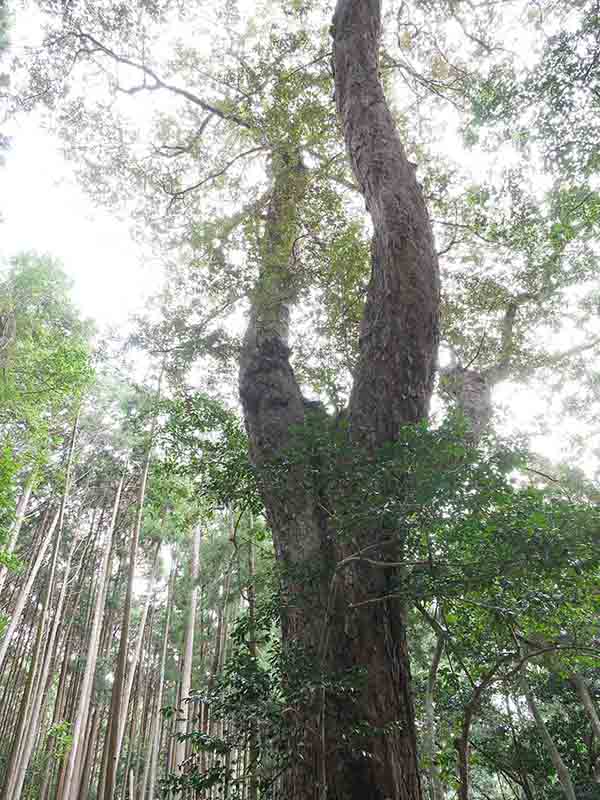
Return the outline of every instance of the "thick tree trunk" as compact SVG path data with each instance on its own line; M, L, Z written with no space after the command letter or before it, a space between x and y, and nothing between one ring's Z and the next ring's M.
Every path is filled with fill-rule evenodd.
M427 416L436 366L439 331L439 275L431 225L414 167L407 159L379 78L379 46L381 30L381 0L338 0L333 26L336 101L352 169L373 221L372 274L361 330L360 356L350 403L350 417L354 439L377 446L395 440L402 426L422 420Z
M276 482L273 467L291 444L292 431L303 426L308 412L289 362L288 337L289 306L294 300L295 243L307 176L292 144L273 158L274 183L263 243L261 271L241 361L240 390L253 460L256 466L282 573L284 598L282 639L290 663L299 652L315 672L360 676L360 686L352 695L341 698L323 691L293 710L299 723L298 752L285 780L285 795L292 800L421 800L406 629L406 610L398 595L402 577L395 565L402 557L402 536L374 526L353 534L352 544L330 528L330 510L343 501L344 487L332 488L327 500L321 496L314 465L290 459L279 466ZM373 0L339 0L333 24L336 97L352 167L373 219L372 273L361 331L360 354L349 410L351 444L367 459L373 458L378 448L397 439L403 426L426 418L433 384L438 342L439 278L430 223L418 183L401 144L378 77L380 2ZM370 562L349 556L368 547Z

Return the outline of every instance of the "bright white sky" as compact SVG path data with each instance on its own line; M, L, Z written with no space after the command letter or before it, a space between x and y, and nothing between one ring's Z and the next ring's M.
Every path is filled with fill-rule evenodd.
M35 117L31 116L20 121L18 126L9 131L13 137L13 145L7 154L6 165L0 172L0 213L4 221L0 226L0 258L5 259L23 250L34 250L52 255L62 261L65 269L74 281L74 300L85 316L91 317L102 327L108 325L122 327L133 312L140 310L148 296L160 287L162 278L159 265L145 258L139 245L132 240L126 222L117 220L106 211L98 209L78 185L71 166L62 156L58 142L48 133L43 131Z

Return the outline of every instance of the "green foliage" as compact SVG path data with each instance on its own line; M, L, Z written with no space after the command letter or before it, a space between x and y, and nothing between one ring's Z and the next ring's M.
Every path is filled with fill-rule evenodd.
M239 418L221 403L204 395L198 394L183 398L165 401L161 405L163 421L158 432L158 438L164 451L163 462L166 470L191 477L206 502L222 508L231 504L258 511L263 507L257 492L254 473L249 460L247 439Z
M69 298L70 283L64 273L53 259L27 254L13 259L0 287L0 313L3 329L0 387L0 424L7 430L25 430L28 439L27 450L40 455L49 446L56 418L67 406L74 407L93 377L89 344L90 326L81 321Z
M0 450L0 563L2 563L4 558L1 547L6 542L7 534L9 527L14 515L13 511L16 505L16 484L15 479L17 475L19 467L19 463L15 458L13 450L7 442Z
M598 546L598 512L594 506L569 500L550 492L521 484L516 471L527 466L527 454L491 440L478 449L466 445L462 433L451 420L436 430L423 426L404 428L398 441L383 448L372 458L350 444L343 421L336 423L315 414L312 422L297 432L292 444L274 465L270 476L273 487L286 491L285 475L291 466L304 468L305 480L312 483L322 498L336 497L327 521L337 538L358 543L364 530L379 529L399 544L410 575L402 577L402 591L423 602L445 597L464 603L469 594L501 613L530 616L557 626L560 607L581 603L588 595L600 561Z
M297 431L284 456L273 465L272 486L285 491L285 474L301 467L328 509L328 499L335 490L335 513L327 518L328 528L337 539L356 544L358 559L363 532L371 527L383 532L389 552L397 552L403 564L397 583L389 588L416 606L431 624L428 608L439 605L438 623L432 628L447 638L445 655L439 668L436 713L440 734L439 766L446 785L456 785L456 750L453 744L476 686L483 685L471 738L477 748L471 767L478 783L491 773L505 771L517 782L527 779L550 790L555 777L532 723L511 722L498 708L498 692L505 691L517 698L521 656L515 636L543 653L532 663L539 664L552 651L567 671L582 666L594 640L598 608L596 588L600 566L598 508L556 492L533 488L522 479L529 457L527 451L489 439L478 449L465 445L463 432L457 420L432 431L424 425L404 429L398 442L369 457L350 445L345 424L315 411L306 426ZM210 704L212 718L223 720L223 735L198 730L188 736L196 756L187 773L172 775L164 785L181 793L187 788L227 787L231 797L240 797L250 777L238 773L233 762L238 747L260 730L258 771L266 798L273 778L299 753L292 709L328 697L328 708L350 709L365 677L358 672L329 670L297 643L282 651L276 631L284 598L271 588L261 597L255 620L244 614L237 622L233 636L235 645L222 675L203 700ZM584 785L586 756L577 733L582 727L582 710L571 698L557 706L549 724L576 779ZM349 750L363 746L365 727L355 720L343 739ZM202 751L215 754L209 771L200 769ZM515 739L499 737L497 730L516 725ZM428 640L421 621L414 637L418 643ZM260 658L252 658L248 641L258 642ZM556 701L554 693L540 697L547 709ZM421 697L423 678L417 669L417 697ZM429 667L427 653L423 655L425 674ZM317 570L331 569L331 565L319 564Z
M223 734L197 730L179 737L190 742L194 756L193 764L187 773L170 774L162 783L163 791L184 792L189 789L206 790L212 787L222 791L233 800L244 797L249 779L249 771L254 770L262 798L271 797L277 777L293 755L287 746L291 729L285 710L288 703L299 701L283 676L285 668L275 626L279 619L280 600L276 591L263 595L252 624L247 614L239 618L232 632L232 651L221 674L208 692L196 694L194 698L210 705L212 721L223 720ZM250 743L253 736L260 742L258 761L248 766L246 772L238 772L232 756ZM212 753L215 757L212 764L204 771L199 768L200 753ZM252 656L248 644L251 639L259 644L264 655L259 659ZM307 691L307 682L312 680L312 676L305 673L303 691ZM174 713L174 709L167 709L167 715Z
M62 761L69 751L73 743L72 730L72 723L64 719L63 721L56 723L48 730L47 737L51 743L51 754L54 759L58 761Z

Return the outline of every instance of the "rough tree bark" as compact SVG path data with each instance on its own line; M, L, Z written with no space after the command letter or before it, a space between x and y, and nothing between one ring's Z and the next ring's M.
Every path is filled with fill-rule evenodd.
M394 540L375 523L354 535L352 543L336 539L331 512L342 499L343 487L323 499L314 477L315 465L287 461L274 482L273 469L289 445L293 430L302 426L310 416L290 364L288 344L289 307L294 301L295 242L307 177L293 141L273 157L273 186L263 241L262 262L241 361L240 390L251 449L283 574L283 644L290 655L300 648L317 669L339 674L361 674L360 688L344 702L323 692L293 711L300 722L298 757L288 771L284 792L290 800L363 800L421 800L406 627L406 610L398 595L399 570L395 565L402 557L401 533ZM360 354L348 411L350 444L369 460L380 447L396 440L402 427L427 417L435 369L438 340L439 276L430 222L414 170L404 152L379 79L378 56L381 22L380 0L338 0L333 27L336 100L352 167L373 221L372 271L360 337ZM369 547L369 561L348 556Z

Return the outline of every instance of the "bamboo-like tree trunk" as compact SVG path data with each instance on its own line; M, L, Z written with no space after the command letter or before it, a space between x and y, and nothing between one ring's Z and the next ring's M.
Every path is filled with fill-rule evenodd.
M168 588L167 608L164 634L160 665L156 708L154 714L152 726L152 733L150 738L151 760L148 789L148 800L153 800L158 774L158 765L160 746L161 716L161 709L165 680L166 662L170 629L170 622L173 598L173 588L175 569L175 565L173 565ZM139 800L144 800L143 795Z
M426 760L426 767L428 778L428 784L430 800L444 800L444 792L437 763L435 704L435 694L439 664L443 654L446 640L442 633L438 633L428 676L425 700L425 729L423 739L423 749Z
M528 708L535 721L538 731L554 767L563 792L567 800L577 800L574 787L568 770L550 734L538 707L528 682L526 671L526 665L524 665L520 674L521 689L526 699Z
M184 643L184 655L181 670L176 728L175 733L176 737L186 734L188 730L189 708L188 700L191 690L191 686L194 646L194 640L198 589L197 587L199 571L199 557L202 532L198 525L193 532L192 547L192 557L190 577L191 581L191 591L189 601ZM186 741L176 738L174 760L176 768L181 766L186 756Z
M113 686L107 734L105 744L105 770L103 796L104 800L114 800L115 784L123 731L127 715L127 707L124 703L124 696L127 689L127 660L134 577L138 546L142 522L147 480L151 458L151 442L148 448L143 467L139 490L136 519L130 539L128 575L115 677Z
M112 550L114 532L124 480L124 473L117 486L109 528L106 537L105 549L100 569L100 574L94 614L89 637L89 642L86 656L85 669L72 731L73 742L63 775L63 779L57 793L57 800L76 800L79 794L80 780L83 768L83 758L85 751L85 743L82 737L82 732L86 732L94 678L99 649L101 628L103 618L110 575L110 557Z
M27 510L35 480L35 473L32 469L27 479L21 496L18 502L14 521L10 529L8 542L5 548L5 553L11 555L14 551L16 544ZM8 572L7 568L3 566L0 569L0 594L2 593Z

